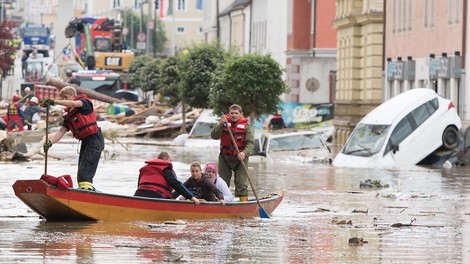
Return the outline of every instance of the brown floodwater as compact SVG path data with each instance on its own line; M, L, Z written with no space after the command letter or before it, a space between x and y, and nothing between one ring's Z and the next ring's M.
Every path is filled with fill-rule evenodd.
M269 219L258 218L238 220L184 221L178 225L153 222L44 222L15 196L11 186L17 179L37 179L44 171L44 159L39 155L32 162L0 163L0 195L2 203L0 213L0 263L165 263L169 262L190 263L469 263L470 238L470 178L470 167L459 167L450 169L411 167L396 171L373 169L353 169L335 168L328 164L250 164L250 173L259 197L283 187L286 192L285 198ZM105 153L95 177L95 185L99 191L130 195L134 193L139 169L145 160L156 156L161 150L170 151L174 156L176 171L182 181L189 177L189 163L195 160L202 162L217 160L217 150L161 146L156 140L128 139L128 150L118 144L107 144ZM55 144L51 149L47 167L49 175L75 174L79 147L77 143ZM389 188L360 189L360 181L378 180ZM364 242L350 244L350 239ZM52 157L63 157L59 161Z

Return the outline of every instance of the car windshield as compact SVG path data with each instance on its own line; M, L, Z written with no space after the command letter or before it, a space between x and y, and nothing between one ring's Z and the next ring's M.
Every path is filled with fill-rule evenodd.
M347 143L344 147L342 153L348 155L368 157L373 155L377 153L381 150L387 136L390 125L378 125L364 124L360 124L354 129L353 133Z
M191 137L209 137L211 133L213 126L214 128L215 123L197 122L196 122L195 126L191 132Z
M270 151L291 151L307 149L311 149L320 148L324 147L323 141L321 139L317 134L299 134L295 135L274 138L271 139L269 145Z

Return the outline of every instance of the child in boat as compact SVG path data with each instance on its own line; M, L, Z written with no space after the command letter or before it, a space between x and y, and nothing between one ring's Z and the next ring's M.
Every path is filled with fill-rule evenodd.
M216 186L223 194L225 203L226 202L233 202L234 198L227 184L224 180L219 177L217 168L217 164L214 162L210 162L206 163L203 170L204 174L206 174L210 177L212 181Z
M197 198L206 200L207 201L219 201L223 204L225 204L224 197L223 193L217 188L208 175L202 173L201 163L197 162L191 162L190 167L191 177L186 180L183 184ZM173 198L177 198L179 194L174 192L172 196Z

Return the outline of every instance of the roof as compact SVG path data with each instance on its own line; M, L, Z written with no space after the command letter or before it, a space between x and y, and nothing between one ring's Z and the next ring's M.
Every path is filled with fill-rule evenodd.
M251 0L236 0L231 4L219 14L219 17L228 15L229 14L233 11L237 10L242 9L251 4Z
M395 119L400 117L405 114L408 114L410 106L411 107L415 108L415 104L419 102L424 102L438 96L434 90L427 88L415 88L402 93L386 101L374 109L362 119L360 123L373 124L391 124Z

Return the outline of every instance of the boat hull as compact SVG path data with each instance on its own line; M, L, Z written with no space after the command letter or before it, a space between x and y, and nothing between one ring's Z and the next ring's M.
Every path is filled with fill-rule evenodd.
M34 211L48 221L171 221L179 219L185 219L189 220L204 219L249 218L259 216L259 209L256 200L252 200L242 203L238 202L222 205L217 202L206 202L196 205L189 201L184 201L168 199L158 199L110 194L86 191L75 189L64 190L48 184L42 180L18 180L13 185L15 195ZM269 215L273 212L283 199L284 194L283 190L279 190L277 194L273 194L269 197L260 199L261 206Z

